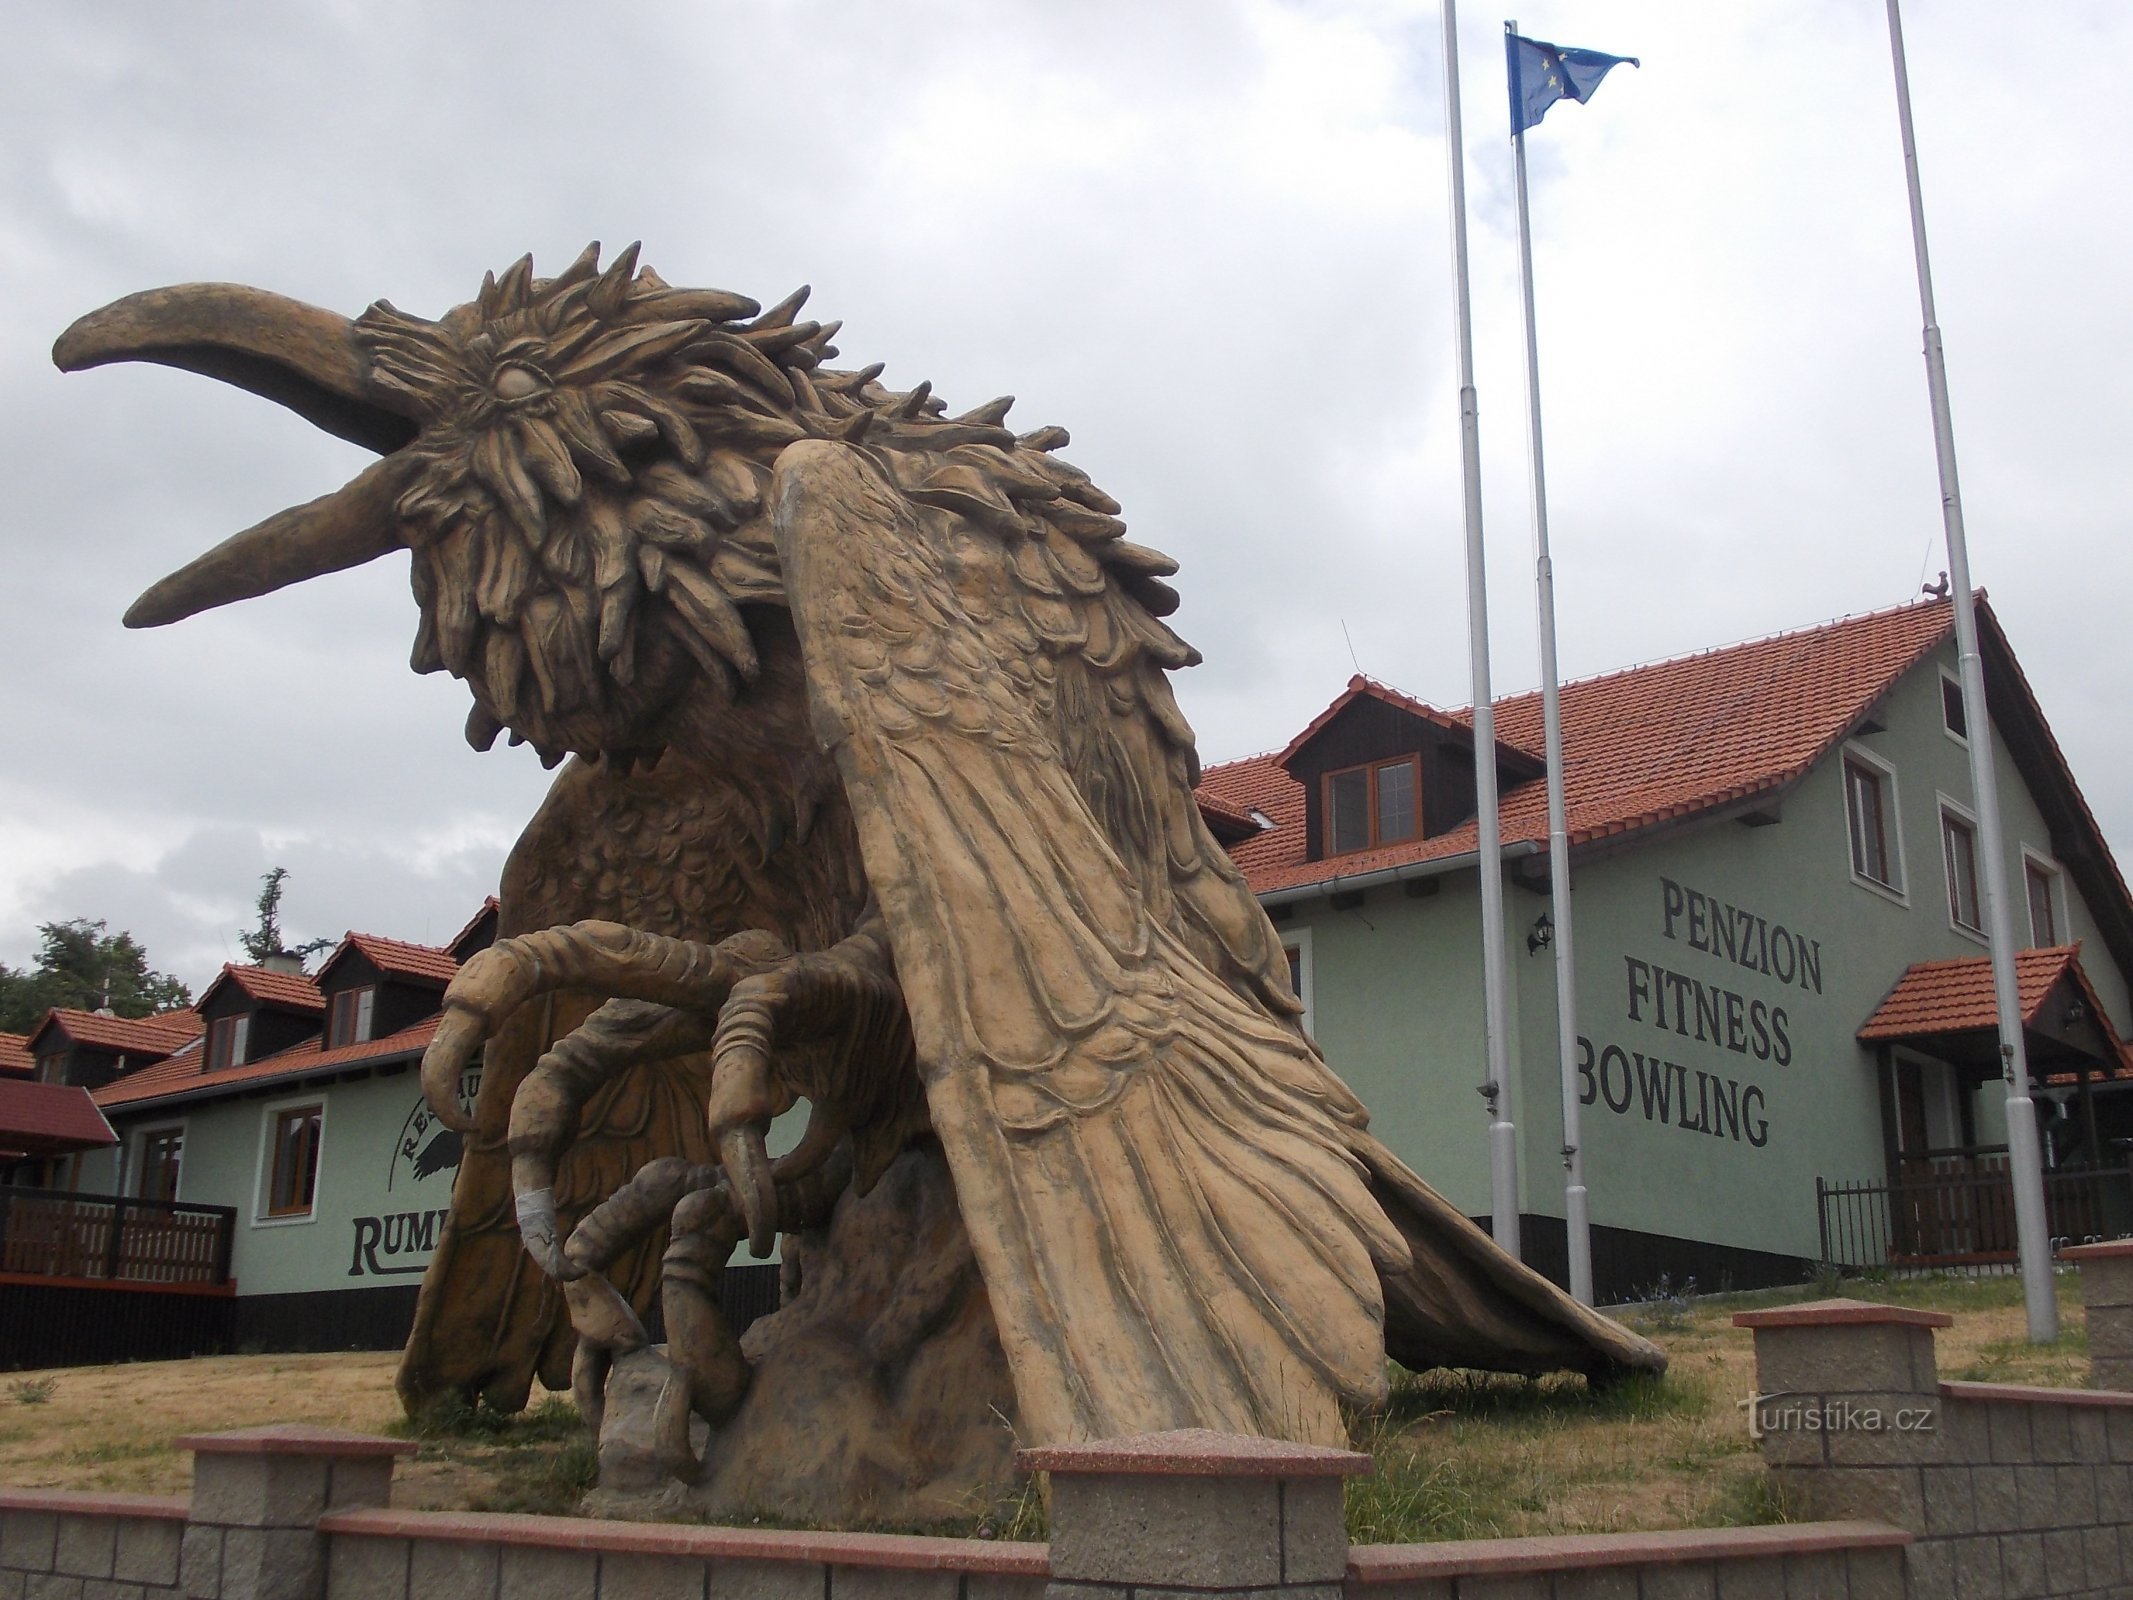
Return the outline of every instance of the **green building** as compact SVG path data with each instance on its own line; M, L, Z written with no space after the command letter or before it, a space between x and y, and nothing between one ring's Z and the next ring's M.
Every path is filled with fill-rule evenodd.
M1702 1289L1795 1281L1825 1257L1862 1264L2012 1259L2012 1218L1976 831L1950 603L1941 599L1571 684L1562 693L1574 922L1580 1123L1601 1300L1692 1280ZM1209 769L1202 806L1284 936L1311 1027L1333 1065L1373 1109L1373 1130L1470 1215L1490 1209L1473 735L1469 713L1436 709L1360 677L1282 751ZM2010 884L2018 887L2023 1005L2046 1153L2052 1229L2062 1239L2133 1232L2126 1035L2133 1030L2133 900L1997 623L1979 607ZM1508 1109L1517 1128L1522 1254L1559 1281L1566 1277L1560 1076L1539 694L1496 706L1506 914Z

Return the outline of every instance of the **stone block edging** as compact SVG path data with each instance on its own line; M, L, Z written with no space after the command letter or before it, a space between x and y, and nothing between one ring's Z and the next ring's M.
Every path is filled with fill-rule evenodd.
M1227 1434L1201 1429L1181 1429L1082 1443L1028 1447L1016 1452L1017 1469L1065 1474L1300 1479L1369 1475L1375 1468L1370 1456L1350 1450Z
M1950 1314L1839 1298L1770 1309L1738 1312L1731 1318L1734 1326L1749 1329L1796 1328L1880 1325L1936 1329L1954 1326L1954 1319Z
M2133 1408L2133 1393L2091 1389L2071 1389L1947 1380L1938 1384L1940 1394L1947 1399L2006 1402L2028 1404L2053 1404L2092 1408Z
M373 1458L416 1454L419 1446L413 1441L306 1424L286 1423L180 1437L174 1447L198 1454L271 1455L298 1455L314 1457Z
M1837 1521L1718 1529L1694 1529L1636 1533L1569 1535L1408 1545L1360 1545L1351 1547L1346 1581L1357 1585L1642 1565L1768 1558L1873 1548L1899 1548L1913 1543L1911 1532L1882 1522Z
M77 1516L128 1517L186 1522L191 1504L186 1495L164 1496L51 1489L0 1487L0 1511L36 1512Z
M640 1523L523 1514L367 1509L327 1514L317 1524L320 1533L467 1543L531 1546L609 1553L797 1563L1045 1578L1050 1572L1049 1547L1043 1543L973 1540L929 1536Z

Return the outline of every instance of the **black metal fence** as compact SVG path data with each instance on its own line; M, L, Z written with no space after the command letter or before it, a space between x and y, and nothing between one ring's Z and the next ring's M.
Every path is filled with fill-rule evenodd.
M222 1284L229 1278L236 1209L113 1196L81 1195L22 1186L0 1186L0 1272L66 1279L102 1279L123 1282L177 1284Z
M1899 1272L2001 1267L2015 1262L2018 1252L2012 1185L2005 1166L1970 1163L1955 1169L1905 1176L1893 1181L1834 1182L1816 1177L1822 1262L1842 1268ZM2133 1236L2133 1162L2123 1167L2046 1173L2044 1177L2047 1225L2053 1247Z

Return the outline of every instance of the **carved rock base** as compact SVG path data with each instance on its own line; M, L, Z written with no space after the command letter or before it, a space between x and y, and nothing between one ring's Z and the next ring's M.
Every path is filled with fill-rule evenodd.
M609 1381L600 1448L602 1478L587 1508L609 1516L743 1518L758 1514L819 1525L929 1525L981 1513L1012 1480L1014 1396L991 1307L962 1225L945 1159L931 1141L901 1154L868 1196L844 1195L827 1229L783 1241L801 1285L783 1308L751 1325L742 1343L755 1371L749 1394L730 1423L709 1435L695 1483L682 1483L666 1474L678 1446L670 1371L659 1347L619 1360Z

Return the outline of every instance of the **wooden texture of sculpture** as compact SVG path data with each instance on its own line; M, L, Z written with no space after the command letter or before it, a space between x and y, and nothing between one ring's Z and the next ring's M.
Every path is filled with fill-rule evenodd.
M1385 1359L1529 1371L1657 1367L1658 1352L1509 1259L1367 1133L1365 1112L1302 1032L1280 941L1194 807L1195 749L1165 676L1198 658L1169 628L1171 561L1126 539L1116 503L1056 454L1064 431L1010 432L1005 399L950 417L924 384L904 393L827 366L836 325L797 320L805 290L765 313L740 295L670 288L626 250L603 272L595 247L548 280L525 259L435 322L379 304L354 321L250 289L200 284L133 296L77 322L54 349L62 368L147 359L206 373L272 398L382 457L338 493L267 519L149 589L126 620L152 626L408 547L419 620L413 666L466 680L477 749L507 730L565 769L505 870L502 941L462 970L422 1075L440 1117L458 1125L457 1069L485 1048L487 1067L453 1204L400 1375L410 1407L449 1391L518 1406L537 1372L601 1423L604 1487L816 1516L940 1514L1005 1469L1010 1446L1193 1425L1339 1443L1344 1409L1381 1398ZM736 1343L717 1308L716 1270L743 1237L760 1252L784 1233L788 1302ZM769 1119L805 1099L812 1121L796 1150L767 1158ZM650 1347L639 1315L659 1298L668 1345Z

